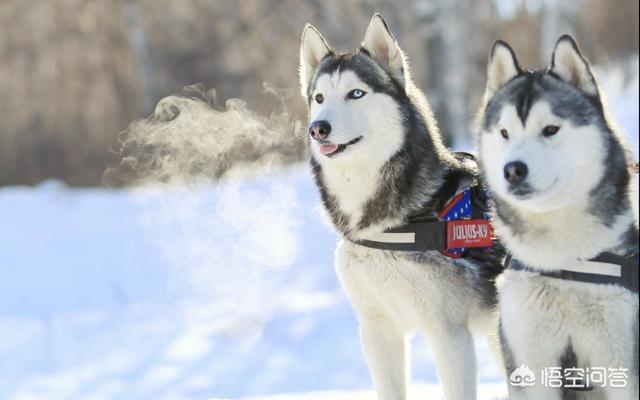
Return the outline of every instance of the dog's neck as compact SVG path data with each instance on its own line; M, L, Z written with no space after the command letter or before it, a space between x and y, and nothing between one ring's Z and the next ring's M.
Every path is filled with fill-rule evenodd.
M321 192L323 204L333 225L342 235L351 239L361 239L371 233L380 232L407 222L409 216L415 214L431 200L433 194L437 192L447 173L458 166L450 152L443 153L429 142L427 135L423 135L420 143L407 143L393 156L387 160L377 160L365 157L347 162L334 162L321 164L312 158L311 163L316 182ZM421 151L427 153L422 157L418 157Z
M548 270L561 268L563 264L592 258L603 252L610 252L623 256L629 256L638 253L638 224L637 217L632 208L629 191L619 200L621 204L613 205L619 212L608 220L593 213L588 198L561 209L542 213L519 210L501 199L495 199L496 211L495 226L497 234L503 240L514 257L533 267Z

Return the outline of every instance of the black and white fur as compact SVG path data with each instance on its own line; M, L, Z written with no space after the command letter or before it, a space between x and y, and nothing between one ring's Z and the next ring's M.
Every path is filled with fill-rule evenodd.
M471 400L476 398L476 368L472 328L484 333L497 334L497 324L494 273L488 274L469 261L449 259L438 252L392 252L363 247L349 240L361 239L400 225L435 201L434 196L448 176L458 170L464 177L459 185L469 184L477 178L477 168L460 161L444 146L425 97L412 83L406 59L381 16L375 14L366 32L361 48L349 53L336 53L313 26L307 25L303 33L300 57L300 75L302 94L308 102L311 132L310 145L312 170L330 221L343 237L336 250L336 269L358 315L363 348L379 399L405 399L409 377L409 333L418 332L426 336L435 351L438 372L447 400ZM317 129L322 120L331 127L328 135Z
M497 41L492 48L488 66L488 81L484 104L478 117L480 162L495 201L495 229L500 239L516 259L528 266L540 270L551 271L577 265L606 251L622 256L638 255L638 230L637 197L631 161L622 136L616 132L606 111L591 67L572 38L566 35L559 39L552 56L551 66L547 70L525 71L520 68L514 52L505 42ZM539 376L544 367L623 367L629 369L629 386L626 390L603 388L581 393L545 387L539 383L531 387L510 387L511 399L551 400L564 398L615 399L638 399L638 296L622 287L560 280L528 272L507 270L499 280L502 337L507 373L524 364Z

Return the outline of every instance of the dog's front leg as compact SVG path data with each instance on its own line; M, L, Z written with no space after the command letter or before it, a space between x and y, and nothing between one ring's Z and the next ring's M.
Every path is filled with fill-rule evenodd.
M428 335L436 357L437 370L442 384L446 400L476 400L476 364L473 338L469 329L465 326L457 326L446 329L438 329L434 332L430 332Z
M366 318L361 318L361 338L364 352L375 386L378 400L405 400L406 396L408 374L407 359L408 344L406 336L390 321L378 318Z

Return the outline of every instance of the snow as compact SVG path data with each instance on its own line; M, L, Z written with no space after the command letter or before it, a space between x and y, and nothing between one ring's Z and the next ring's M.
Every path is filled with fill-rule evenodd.
M306 393L298 393L283 395L253 397L245 400L375 400L375 393L371 390L367 391L326 391ZM430 385L422 384L416 384L409 390L409 399L438 399L443 398L442 388L435 384ZM489 384L485 383L480 386L478 395L480 399L494 399L496 400L506 398L506 389L503 383Z
M373 399L370 380L360 348L355 317L333 271L333 250L337 237L325 223L315 188L305 166L298 166L263 178L221 185L171 189L147 188L132 190L70 189L56 182L47 182L34 188L18 187L0 188L0 398L5 399L201 399L211 398L292 399ZM636 157L638 138L638 85L636 60L636 78L628 82L608 72L602 88L609 96L611 109L634 145ZM435 371L433 355L422 339L414 339L412 364L415 398L442 398ZM484 341L477 342L481 399L492 399L507 392Z
M337 237L325 224L316 191L306 167L296 167L265 179L211 187L109 191L104 189L71 190L51 181L36 188L6 188L0 190L0 209L3 277L0 290L0 371L0 398L14 399L47 398L101 398L154 399L239 397L324 390L367 389L371 386L359 343L355 318L333 271L333 250ZM438 390L432 355L423 341L415 340L414 378L427 384L428 393ZM480 343L481 380L494 385L502 382L484 343Z

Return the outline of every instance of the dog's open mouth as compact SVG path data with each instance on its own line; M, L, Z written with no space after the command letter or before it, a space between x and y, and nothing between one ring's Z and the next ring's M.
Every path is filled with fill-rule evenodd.
M358 142L362 139L362 136L359 136L343 144L324 144L320 145L320 153L328 157L332 157L339 153L343 151L349 146L354 144Z

